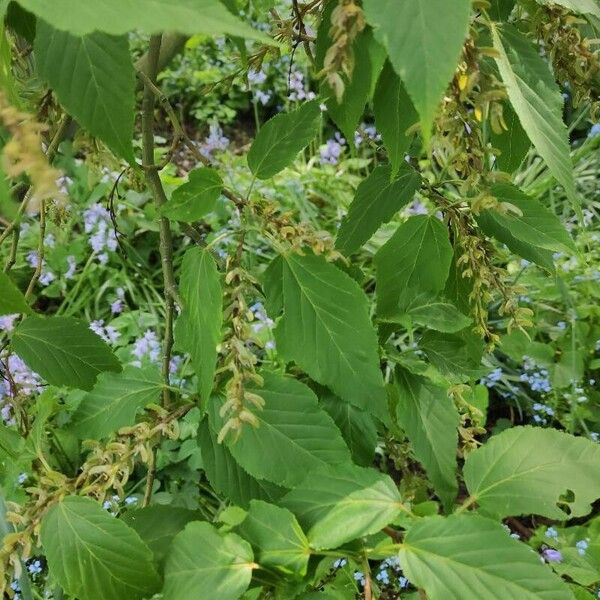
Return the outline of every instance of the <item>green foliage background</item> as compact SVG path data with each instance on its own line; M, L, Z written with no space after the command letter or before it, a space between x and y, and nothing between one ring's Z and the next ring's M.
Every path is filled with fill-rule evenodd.
M589 599L600 595L600 399L599 222L600 7L597 0L316 0L308 2L264 0L102 0L92 5L76 0L0 0L0 258L0 589L6 597L94 600L287 599Z

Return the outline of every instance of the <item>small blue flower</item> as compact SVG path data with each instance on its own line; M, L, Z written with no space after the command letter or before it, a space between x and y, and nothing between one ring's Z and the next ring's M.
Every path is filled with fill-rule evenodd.
M378 572L375 579L381 582L385 585L388 585L390 581L389 582L389 577L388 572L384 569Z
M551 548L547 548L543 550L542 554L544 558L548 562L561 562L563 558L561 552L557 550Z
M592 125L588 133L588 137L590 138L594 138L600 136L600 123L595 123L597 124Z
M42 572L43 568L42 567L41 561L36 559L31 563L29 564L27 568L30 574L35 575L36 575Z
M335 569L339 569L344 567L347 563L347 560L344 558L340 558L335 561L334 561L333 565Z
M20 485L24 484L27 480L28 479L28 475L26 473L22 473L18 476L17 480L19 485Z
M586 540L581 540L576 543L576 547L580 556L582 556L585 555L589 545L588 539L584 539Z
M493 388L498 381L502 378L503 372L502 368L498 367L486 376L481 379L479 382L489 388Z
M558 531L553 527L548 527L545 533L545 536L551 539L557 540L558 538Z

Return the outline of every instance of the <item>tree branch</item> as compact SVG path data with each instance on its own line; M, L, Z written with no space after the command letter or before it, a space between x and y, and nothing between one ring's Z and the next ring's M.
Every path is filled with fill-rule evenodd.
M142 104L142 162L144 167L146 182L158 211L167 200L154 159L154 124L155 94L152 88L155 84L158 72L161 43L161 36L153 35L150 40L148 55L148 70L147 75L148 81L144 86L144 92ZM172 237L169 220L164 217L160 217L159 230L160 242L159 246L163 276L165 299L165 334L163 342L163 356L162 373L165 384L163 391L163 405L167 408L170 403L170 382L169 371L173 342L174 301L180 304L174 274L172 257L173 253Z

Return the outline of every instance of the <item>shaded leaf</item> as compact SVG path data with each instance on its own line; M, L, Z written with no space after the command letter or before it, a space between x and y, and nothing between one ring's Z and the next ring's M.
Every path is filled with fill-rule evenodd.
M93 135L101 139L115 154L133 164L134 158L132 143L134 122L135 88L135 75L127 38L114 36L99 32L78 36L53 28L41 19L37 26L35 45L38 72L43 79L48 82L64 107L84 127Z
M0 271L0 316L18 313L30 314L32 312L22 293L12 281L8 275Z
M120 519L131 527L151 550L157 563L162 564L167 557L172 540L190 521L197 521L202 519L202 512L187 509L176 506L153 505L133 510L128 510Z
M462 382L483 375L480 365L483 349L481 338L466 330L456 334L448 334L429 330L424 333L419 342L419 346L425 353L430 362L447 378L456 383Z
M400 79L389 62L387 62L378 81L373 100L374 113L377 129L381 134L391 165L392 175L396 174L405 162L405 156L410 144L412 136L407 134L408 129L418 122L418 115Z
M446 390L431 384L424 379L411 374L403 369L397 369L395 383L397 392L396 415L397 422L407 435L416 458L422 463L436 492L446 507L450 507L456 496L458 489L456 476L459 415Z
M400 225L390 240L376 253L375 260L377 287L377 302L378 316L383 317L393 315L397 310L400 297L404 290L411 288L418 292L439 292L444 288L453 254L446 227L434 216L416 216L408 219L404 224Z
M503 108L503 119L508 129L498 134L491 130L490 135L492 146L500 151L500 155L496 158L496 165L501 171L512 173L518 169L529 150L531 143L527 134L521 125L517 115L510 105L506 104Z
M353 51L355 62L350 81L346 83L343 96L338 103L334 92L325 83L322 92L323 96L329 95L330 99L326 102L329 115L348 140L353 140L355 132L361 120L367 103L371 95L372 81L376 79L385 59L385 53L373 37L371 29L360 32L353 43ZM331 24L326 24L329 29Z
M252 499L259 499L275 503L287 490L264 480L256 479L249 475L235 460L225 444L218 444L216 434L205 419L198 427L198 442L201 449L203 464L207 478L214 489L234 503L243 507L247 507Z
M421 187L421 176L405 162L397 177L392 179L390 166L380 166L375 168L366 179L361 182L356 191L354 199L349 208L348 213L342 222L336 240L336 248L348 256L360 248L377 230L381 225L389 221L395 213L412 200L416 191Z
M340 430L347 445L351 452L353 461L362 466L368 466L372 464L378 439L376 426L371 415L348 402L344 401L327 391L320 394L320 403L334 421Z
M490 16L493 20L499 21L503 21L507 19L512 11L514 7L516 0L490 0L491 7L487 10Z

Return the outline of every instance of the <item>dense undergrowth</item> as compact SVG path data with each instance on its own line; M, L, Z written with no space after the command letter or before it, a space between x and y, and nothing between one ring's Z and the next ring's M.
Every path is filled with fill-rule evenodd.
M600 596L600 265L599 7L596 1L424 0L193 2L100 2L93 16L74 0L0 2L5 24L0 41L0 109L3 175L0 193L0 537L0 588L9 599L278 599L583 600Z

